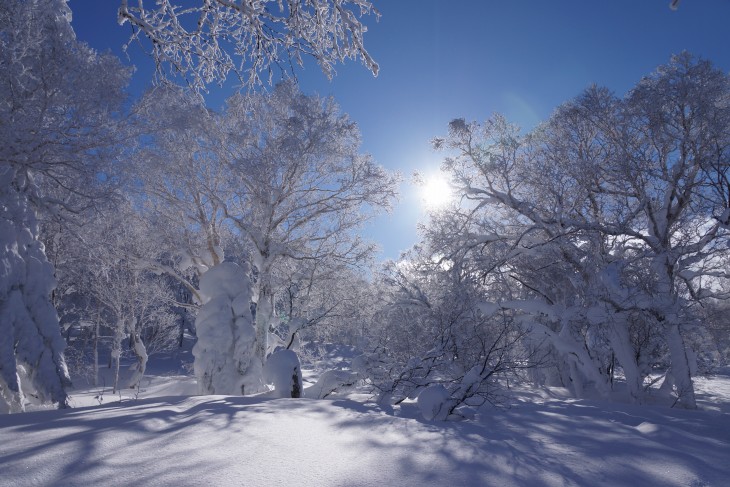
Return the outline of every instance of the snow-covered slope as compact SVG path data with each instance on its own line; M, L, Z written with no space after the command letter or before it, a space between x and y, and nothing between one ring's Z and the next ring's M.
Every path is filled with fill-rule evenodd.
M71 394L75 409L42 411L0 416L0 486L79 486L102 485L187 486L393 486L727 486L730 476L730 369L714 377L697 379L698 398L703 410L695 411L567 399L560 389L525 390L517 393L511 408L485 410L472 422L427 422L420 419L416 403L403 404L393 415L371 404L349 400L275 399L191 395L197 390L194 377L173 375L145 377L137 399L127 389L122 396L102 395L103 388L91 388Z
M507 409L486 411L477 420L458 423L425 422L416 418L416 405L405 405L396 417L375 407L350 400L264 399L216 396L174 396L145 398L61 411L42 411L0 416L0 486L81 486L100 485L191 486L265 486L288 485L311 486L621 486L724 486L730 477L730 416L720 410L692 411L567 400L545 391ZM151 378L146 394L174 393L192 388L171 378ZM712 399L727 398L730 382L726 376L702 383L714 391Z

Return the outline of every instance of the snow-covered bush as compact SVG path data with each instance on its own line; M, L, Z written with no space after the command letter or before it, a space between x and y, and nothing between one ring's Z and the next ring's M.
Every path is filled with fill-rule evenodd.
M482 405L487 402L496 403L502 401L505 380L524 370L536 366L535 355L524 344L527 334L514 322L512 313L484 301L481 284L461 274L456 266L445 266L412 252L411 259L388 265L386 275L381 283L384 300L374 318L369 350L363 358L362 372L379 394L380 403L398 404L407 398L415 399L425 390L431 390L423 397L425 417L446 419L461 407ZM434 391L439 391L444 400L436 402ZM429 413L438 404L439 412Z
M450 405L450 392L441 384L434 384L426 387L418 394L417 403L422 416L427 420L444 420L447 418Z
M305 390L306 397L317 399L323 399L328 397L333 394L346 392L357 384L361 378L359 373L346 370L337 370L331 369L323 372L316 382Z

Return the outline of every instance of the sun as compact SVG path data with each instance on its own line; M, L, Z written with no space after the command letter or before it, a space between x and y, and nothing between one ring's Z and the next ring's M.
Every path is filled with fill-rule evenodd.
M448 182L447 178L442 174L436 174L424 178L420 188L420 196L422 203L427 210L438 210L443 208L449 204L453 199L453 191Z

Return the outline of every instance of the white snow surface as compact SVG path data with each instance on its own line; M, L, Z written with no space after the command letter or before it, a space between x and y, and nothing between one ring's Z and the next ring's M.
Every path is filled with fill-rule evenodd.
M730 378L727 374L698 381L698 399L704 410L695 411L570 399L559 389L523 390L509 409L486 409L474 421L450 422L423 421L415 403L403 404L394 416L374 405L344 398L330 400L174 395L191 393L197 389L191 377L145 377L139 398L107 396L101 406L31 412L0 416L0 486L48 486L131 485L160 486L391 486L727 486L730 473ZM92 390L71 396L75 406L95 403Z

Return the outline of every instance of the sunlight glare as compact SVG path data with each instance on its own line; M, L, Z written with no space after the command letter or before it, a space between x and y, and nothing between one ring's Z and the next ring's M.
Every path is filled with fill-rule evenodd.
M436 174L425 179L420 191L422 203L427 210L438 210L444 208L453 198L453 192L444 174Z

